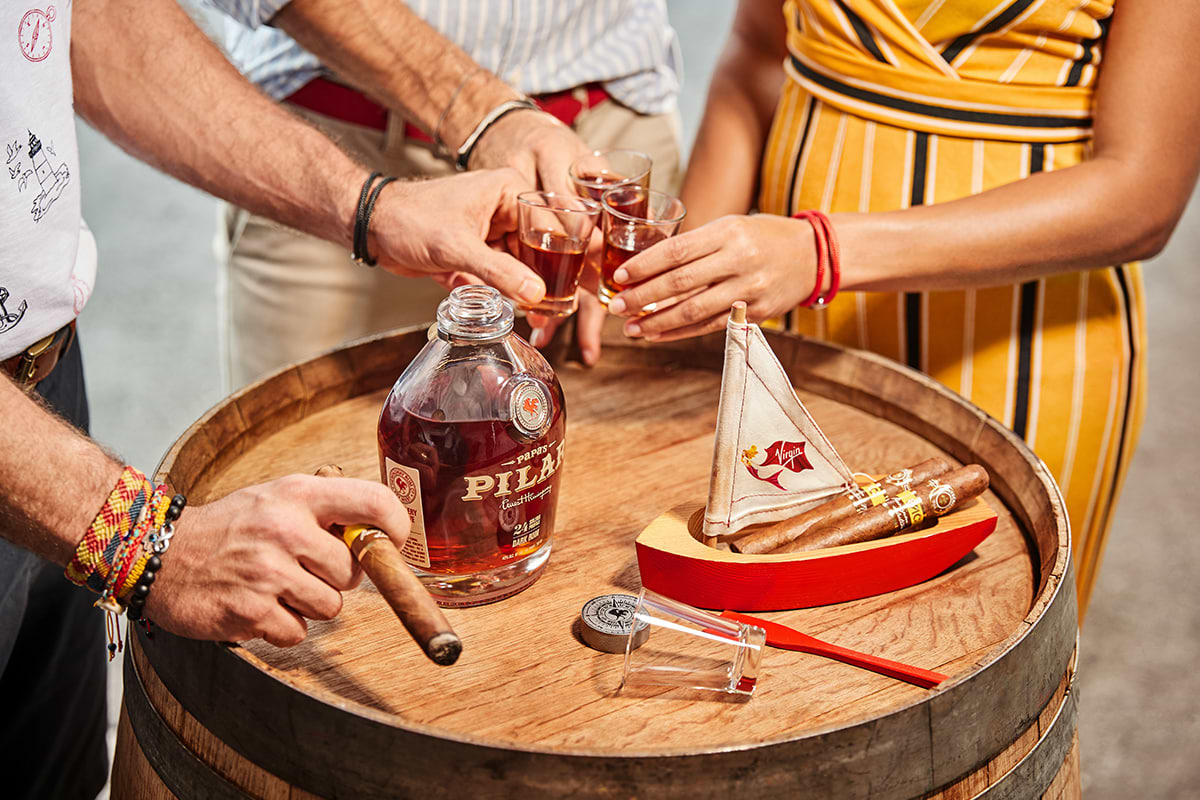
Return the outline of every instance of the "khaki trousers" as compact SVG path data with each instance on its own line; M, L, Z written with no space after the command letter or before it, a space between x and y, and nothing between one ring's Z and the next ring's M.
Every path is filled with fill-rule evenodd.
M287 364L307 359L353 339L394 328L433 320L444 290L431 280L396 277L385 271L354 264L343 247L296 231L229 204L221 204L214 246L219 266L218 306L223 375L226 390L236 389ZM652 182L657 189L676 192L680 178L680 139L678 114L640 115L610 100L582 112L572 126L582 139L595 149L630 148L645 151L653 158ZM292 107L294 112L309 120L372 169L400 177L452 175L454 166L435 155L430 144L405 139L403 120L394 114L386 132L345 123Z

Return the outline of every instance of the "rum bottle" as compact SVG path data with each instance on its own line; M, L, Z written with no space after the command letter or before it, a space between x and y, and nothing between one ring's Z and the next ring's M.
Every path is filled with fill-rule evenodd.
M442 606L469 606L501 600L528 587L539 577L550 555L560 487L565 443L565 412L562 389L551 367L537 350L513 332L513 308L494 288L474 285L456 288L438 308L437 337L430 340L398 379L383 406L378 425L381 478L407 508L413 526L402 551L409 564Z

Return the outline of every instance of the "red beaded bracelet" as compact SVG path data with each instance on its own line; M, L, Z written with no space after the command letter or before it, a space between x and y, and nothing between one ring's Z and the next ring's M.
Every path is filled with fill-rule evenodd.
M800 305L804 307L825 307L835 298L840 286L840 253L832 224L827 215L817 210L806 210L794 214L793 218L808 221L813 228L816 253L815 281L813 291ZM830 272L830 289L826 294L821 294L825 269L827 261Z

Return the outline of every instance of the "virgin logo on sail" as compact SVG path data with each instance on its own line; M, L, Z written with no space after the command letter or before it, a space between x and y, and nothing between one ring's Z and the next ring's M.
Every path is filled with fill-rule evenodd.
M781 490L786 490L779 481L779 477L785 470L796 473L813 468L805 453L806 442L794 442L776 441L766 449L765 458L759 463L754 463L759 454L756 444L742 451L742 462L754 478L777 487ZM765 474L759 470L772 466L780 466L778 470Z

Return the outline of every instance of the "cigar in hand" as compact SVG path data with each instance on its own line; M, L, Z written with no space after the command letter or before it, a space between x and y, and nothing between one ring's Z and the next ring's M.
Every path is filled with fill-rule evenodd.
M930 518L944 515L977 496L987 489L989 481L987 472L979 465L969 465L918 483L911 488L863 512L826 525L814 526L801 537L771 552L776 553L801 552L870 541L908 531Z
M774 552L805 535L810 530L856 516L919 483L949 472L952 466L945 458L935 457L908 468L899 470L880 480L863 486L857 486L838 496L797 516L768 525L737 539L731 543L733 549L739 553L754 554Z
M381 530L364 526L350 526L332 525L329 531L343 538L366 573L404 626L430 659L440 665L452 665L458 658L462 649L461 641L430 594L409 567L390 538ZM325 465L315 473L320 477L342 477L344 472L336 465Z

